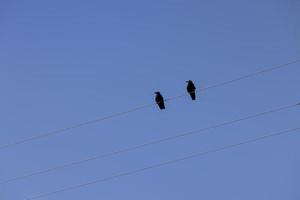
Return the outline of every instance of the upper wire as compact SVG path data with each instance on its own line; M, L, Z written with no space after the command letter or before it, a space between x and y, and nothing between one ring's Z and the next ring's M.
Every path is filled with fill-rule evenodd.
M49 137L55 135L64 133L71 130L86 126L117 117L141 110L155 105L155 103L151 103L147 104L135 107L126 111L118 112L107 116L92 120L73 125L73 126L66 127L50 131L43 133L30 137L1 145L0 146L0 150L11 147L31 142L37 140ZM202 88L199 89L198 92L230 84L241 80L246 79L260 75L269 72L283 68L291 65L300 62L300 59L299 59L286 63L278 65L275 65L271 67L251 73L243 76L226 81ZM176 96L169 98L167 98L166 101L169 101L173 100L187 96L187 94L183 94L181 95Z

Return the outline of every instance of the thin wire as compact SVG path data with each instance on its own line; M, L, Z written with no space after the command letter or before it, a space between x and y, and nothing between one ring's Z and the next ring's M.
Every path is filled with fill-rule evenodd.
M96 119L88 121L72 126L54 130L38 135L21 140L5 144L1 146L0 145L0 150L10 147L26 143L36 140L52 136L56 134L57 134L69 131L70 130L82 127L96 123L113 118L127 114L133 112L149 107L153 106L155 104L153 103L149 104L147 104L125 111L116 113L111 115Z
M292 105L283 106L270 110L258 113L237 119L210 126L205 128L197 129L177 134L177 135L170 136L151 141L141 144L126 148L113 151L109 153L94 156L75 161L56 166L47 169L41 170L28 174L11 178L4 181L0 182L0 185L6 184L12 182L29 178L35 176L49 173L55 171L63 169L91 161L109 157L128 152L140 149L149 146L169 141L201 133L199 132L204 132L209 130L218 128L237 123L243 121L251 119L281 111L293 108L294 107L298 105L296 104L290 104Z
M26 143L55 135L64 133L73 129L79 128L82 127L103 121L113 118L128 114L142 109L150 107L155 105L155 103L150 103L144 105L133 108L126 111L120 112L107 116L93 120L88 121L84 122L71 126L59 129L58 129L44 133L30 137L13 142L1 145L0 150L14 146L24 144ZM269 68L265 69L246 75L230 80L219 83L200 89L198 90L201 91L208 90L213 88L222 86L235 82L245 79L247 79L265 73L273 71L278 69L283 68L296 63L300 62L300 58L291 62L279 65L276 65ZM169 98L165 100L168 101L174 100L188 95L186 94L181 94L183 95L176 96Z
M293 132L299 131L300 129L300 128L295 128L291 129L285 130L271 134L266 135L252 139L237 143L228 145L218 148L200 152L192 154L187 156L172 160L170 160L146 167L139 169L127 172L114 175L104 178L99 178L92 181L81 184L76 185L57 190L55 191L42 194L32 197L31 197L26 200L32 200L39 199L65 192L78 189L84 187L102 182L110 181L119 178L133 175L154 169L173 164L191 159L209 154L218 152L237 147L247 144L256 142L262 140L286 134Z
M197 93L211 89L218 87L219 87L230 84L236 82L246 79L248 79L259 75L277 70L288 66L296 63L300 62L300 59L298 59L288 63L277 65L276 65L272 67L260 70L243 76L226 81L225 81L208 86L201 88L196 92L194 93ZM169 98L167 98L166 101L168 101L188 96L188 94L184 94L176 96Z
M202 91L226 85L245 79L251 78L259 75L262 74L270 72L286 67L286 66L300 62L300 59L287 63L279 65L269 68L264 69L247 75L242 76L238 78L227 81L226 81L219 83L203 88L202 87Z

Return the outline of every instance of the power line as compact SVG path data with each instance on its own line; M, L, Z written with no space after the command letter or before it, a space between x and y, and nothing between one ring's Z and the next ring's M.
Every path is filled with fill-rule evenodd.
M104 178L99 178L89 182L68 187L54 191L42 194L32 197L31 197L26 200L32 200L39 199L65 192L78 189L102 182L110 181L119 178L133 175L144 172L150 170L173 164L191 159L209 154L218 152L237 147L247 144L256 142L262 140L286 134L293 132L299 131L300 129L300 128L295 128L291 129L285 130L278 132L251 139L237 143L228 145L218 148L200 152L192 154L187 156L172 160L170 160L153 165L139 169L123 173L118 174Z
M111 115L96 119L88 121L72 126L59 129L51 131L38 135L21 140L14 142L8 143L1 146L0 145L0 150L10 147L26 143L36 140L52 136L57 134L66 132L70 130L82 127L96 123L102 121L106 120L120 116L133 112L134 112L151 106L155 104L151 103L153 104L147 104L125 111L117 113Z
M250 78L266 73L270 72L286 67L286 66L300 62L300 59L291 62L279 65L269 68L264 69L259 71L254 72L250 74L246 75L230 80L219 83L203 88L202 91L226 85L236 82L241 80Z
M120 112L110 115L96 119L84 122L71 126L46 132L41 134L30 137L16 141L1 145L0 150L14 146L15 146L31 142L37 140L49 137L54 135L61 134L74 129L86 126L103 121L124 115L153 106L156 104L154 103L151 103L139 106L138 106L129 110ZM242 80L257 76L261 74L267 73L276 70L283 68L296 63L300 62L300 59L299 59L283 64L279 65L275 65L269 68L263 69L247 75L242 76L237 78L222 82L209 86L202 88L198 90L199 92L226 85ZM169 98L165 100L168 101L174 100L188 95L186 94L181 94L183 95L176 96Z
M205 128L197 129L185 132L170 136L158 139L141 144L113 151L109 153L105 154L98 155L67 163L49 168L41 170L20 176L14 177L1 182L0 181L0 185L20 180L26 179L31 177L49 173L55 171L63 169L91 161L95 160L109 157L128 152L143 148L149 146L181 138L189 136L203 132L213 129L218 128L237 123L243 121L256 118L262 116L285 110L290 109L298 105L296 104L290 104L292 105L288 105L275 108L270 110L257 113L233 120L228 121L218 124L210 126Z
M276 65L272 67L260 70L246 75L242 76L229 80L218 83L208 86L204 87L199 89L198 92L203 91L204 91L215 88L223 86L236 82L246 79L247 79L263 74L277 70L288 66L296 63L300 62L300 59L296 60L295 60L288 63L277 65ZM183 94L181 95L176 96L169 98L167 98L167 101L179 98L186 96L187 96L187 94Z

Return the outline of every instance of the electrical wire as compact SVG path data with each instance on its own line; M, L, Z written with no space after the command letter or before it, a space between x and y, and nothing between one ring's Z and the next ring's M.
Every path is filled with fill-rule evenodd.
M198 157L204 156L205 155L222 151L229 149L234 148L247 144L252 143L270 138L286 134L293 132L299 132L300 128L292 128L294 129L289 129L274 133L265 135L252 139L228 145L222 147L209 150L196 153L183 157L172 160L170 160L139 169L123 173L118 174L103 178L99 178L89 182L68 187L54 191L27 198L26 200L32 200L39 199L65 192L75 190L95 184L102 182L105 182L113 180L118 178L125 177L141 173L146 171L151 170L165 166L192 159Z
M126 111L118 112L114 114L103 117L96 119L84 122L71 126L54 130L43 133L30 137L12 142L1 145L0 146L0 150L27 143L37 140L64 133L71 130L86 126L117 117L124 115L153 106L156 104L154 103L150 103L148 104L142 105L128 110ZM242 80L257 76L261 74L262 74L283 68L291 65L300 62L300 59L295 60L284 64L277 65L261 70L237 78L222 82L209 86L202 88L198 90L199 92L226 85ZM169 98L165 100L168 101L174 100L188 95L186 94L181 94L183 95L176 96Z
M70 130L86 126L97 123L101 121L107 120L113 118L127 114L133 112L134 112L151 106L155 104L151 103L153 104L147 104L125 111L117 113L111 115L96 119L88 121L72 126L59 129L52 131L47 132L42 134L26 138L26 139L21 140L5 144L0 146L0 150L10 147L26 143L36 140L52 136L58 134L66 132Z
M0 185L6 184L12 182L25 179L36 176L45 174L56 171L88 162L109 157L115 156L124 153L136 150L161 143L182 138L193 135L210 130L226 126L247 120L252 119L266 115L285 110L293 108L298 104L291 104L289 105L282 106L270 110L257 113L233 120L228 121L203 128L199 129L192 130L174 135L154 140L141 144L117 150L104 154L94 156L85 158L80 160L74 161L59 165L46 169L41 170L27 174L11 178L4 181L0 182Z
M296 63L300 62L300 59L296 60L295 60L288 63L272 66L272 67L260 70L246 75L242 76L229 80L218 83L208 86L198 89L198 92L200 92L215 88L223 86L236 82L246 79L247 79L263 74L277 70L288 66ZM185 96L189 96L187 94L183 94L181 95L175 96L167 99L167 101L176 99L181 98Z

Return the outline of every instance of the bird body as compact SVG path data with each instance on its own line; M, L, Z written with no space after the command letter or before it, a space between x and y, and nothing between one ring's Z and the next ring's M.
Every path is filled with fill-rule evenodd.
M156 95L155 100L157 104L161 110L165 109L164 99L160 92L155 92Z
M188 83L187 87L187 91L190 95L192 99L192 100L196 100L196 88L193 82L194 81L188 80L190 81L185 81Z

